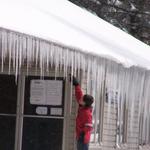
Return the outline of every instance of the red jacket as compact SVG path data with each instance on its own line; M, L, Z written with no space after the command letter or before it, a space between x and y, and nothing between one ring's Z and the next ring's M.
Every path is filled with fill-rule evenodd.
M75 86L75 93L76 99L79 105L78 112L76 119L76 134L77 140L82 132L83 134L84 132L84 143L89 143L90 141L90 137L92 129L92 107L85 107L81 105L80 104L80 103L83 99L83 94L81 89L79 85L77 86Z

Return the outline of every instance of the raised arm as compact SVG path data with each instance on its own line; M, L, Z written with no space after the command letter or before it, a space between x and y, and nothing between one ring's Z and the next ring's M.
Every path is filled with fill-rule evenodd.
M76 85L78 86L75 86L75 93L76 99L79 104L82 104L83 98L83 93L81 89L80 85Z
M75 93L76 99L79 105L80 103L82 105L83 98L82 100L83 97L83 93L79 84L78 79L77 81L76 77L72 76L72 80L73 84L75 87Z

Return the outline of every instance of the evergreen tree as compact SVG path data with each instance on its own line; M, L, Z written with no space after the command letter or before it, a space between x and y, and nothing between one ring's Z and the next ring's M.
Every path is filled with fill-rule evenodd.
M86 9L103 19L120 28L126 32L127 32L140 40L150 45L150 0L68 0L70 1L77 5Z

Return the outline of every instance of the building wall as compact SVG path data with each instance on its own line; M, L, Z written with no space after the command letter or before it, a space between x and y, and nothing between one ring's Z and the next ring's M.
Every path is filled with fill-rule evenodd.
M111 150L115 148L116 144L116 137L117 125L116 127L117 123L117 109L116 105L114 109L114 107L111 103L110 110L110 111L109 113L108 103L105 102L104 107L104 112L103 127L102 145L103 150Z
M75 121L77 109L77 104L75 98L74 88L67 79L66 81L65 86L65 105L64 124L63 144L63 150L76 150L75 127ZM103 127L102 130L102 145L98 146L90 146L90 150L117 150L116 145L116 140L117 122L117 105L115 108L113 104L111 106L110 113L108 113L108 104L106 101L104 104ZM131 110L128 111L127 132L127 143L128 147L123 148L120 150L138 150L139 148L138 144L139 130L139 123L137 119L136 120L138 113L138 100L134 107L135 108L134 119L132 123L131 122ZM81 85L84 93L86 93L86 89L87 85L86 76L83 76L82 80L81 81ZM55 75L53 71L50 72L49 76L53 76ZM59 76L63 76L63 72L62 74L61 72ZM132 126L132 131L133 131L131 135L131 124Z
M135 108L134 113L132 118L131 114L131 110L129 110L128 117L128 124L127 128L128 126L127 131L127 138L128 150L138 150L139 148L139 120L137 119L138 117L138 111L139 113L138 106L139 104L137 100L136 103L134 105L134 110Z
M126 135L126 142L128 143L121 144L123 145L119 148L118 149L116 145L117 125L117 106L114 107L114 104L111 104L110 109L111 107L110 112L107 111L109 111L107 102L104 103L104 112L103 119L102 138L102 144L99 146L93 146L95 145L90 146L90 150L115 150L119 149L124 150L138 150L139 148L138 140L139 136L139 123L137 118L138 112L138 100L134 107L135 111L133 118L132 123L131 122L131 110L127 110L126 113L127 124ZM86 79L86 75L84 75L81 81L81 85L84 92L85 94L86 92L86 87L87 83ZM77 104L73 102L74 105L72 105L72 110L76 111L77 106L75 105ZM75 116L72 112L72 117L74 118ZM73 128L72 124L71 126L70 124L70 129ZM131 126L132 124L132 135L131 132ZM71 117L70 118L71 120Z

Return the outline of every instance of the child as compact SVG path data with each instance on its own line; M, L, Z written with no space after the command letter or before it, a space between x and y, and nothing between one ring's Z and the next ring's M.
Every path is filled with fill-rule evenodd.
M75 93L76 99L79 105L78 109L78 113L76 119L76 130L77 146L77 150L88 150L89 148L90 137L92 129L92 106L91 106L94 100L94 98L90 95L83 95L81 88L77 79L73 76L73 84L75 87Z

